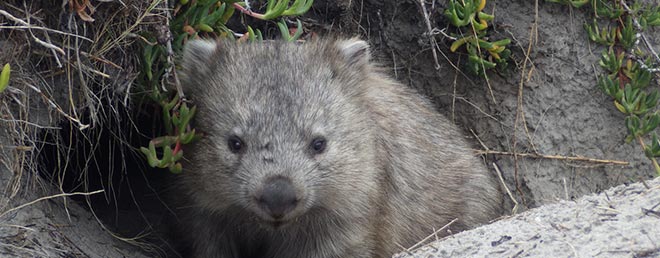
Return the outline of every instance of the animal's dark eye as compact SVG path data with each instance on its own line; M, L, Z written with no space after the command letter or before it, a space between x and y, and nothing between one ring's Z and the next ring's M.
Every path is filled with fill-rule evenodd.
M240 152L245 146L244 142L237 136L233 135L235 136L230 136L228 139L228 148L229 148L231 152L236 153Z
M323 152L326 148L326 139L322 137L317 137L313 139L310 145L311 150L316 154L319 154Z

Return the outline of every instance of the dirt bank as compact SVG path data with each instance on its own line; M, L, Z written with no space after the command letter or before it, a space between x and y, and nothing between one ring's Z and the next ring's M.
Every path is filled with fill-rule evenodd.
M536 159L520 157L515 162L512 155L486 155L486 163L493 172L492 161L499 166L508 185L520 202L524 194L526 207L534 207L560 200L570 200L589 193L598 192L623 183L652 178L655 172L639 145L624 143L627 130L624 125L624 116L616 110L611 100L596 86L596 76L602 74L597 63L603 49L589 42L583 24L592 20L586 8L578 9L542 1L528 1L510 0L488 1L486 11L495 15L494 28L490 33L493 39L509 38L514 41L510 46L513 56L509 69L502 73L489 73L488 81L458 72L453 66L461 68L466 56L448 51L451 42L440 34L435 36L439 45L431 45L427 36L428 29L418 1L365 1L354 2L353 21L360 21L361 27L354 27L370 39L379 58L397 79L407 83L432 98L441 112L455 119L472 139L475 149L514 153L532 153L624 161L629 162L626 166L606 165L596 162L578 162L559 159ZM427 1L426 9L430 16L428 24L434 29L442 30L449 28L442 12L446 6L446 1ZM656 48L660 42L660 34L657 29L645 32ZM518 171L520 191L515 191L514 177ZM524 59L528 46L531 50L523 71ZM438 57L437 63L432 53L431 47L436 47ZM493 90L494 102L488 87ZM524 114L516 120L517 113Z

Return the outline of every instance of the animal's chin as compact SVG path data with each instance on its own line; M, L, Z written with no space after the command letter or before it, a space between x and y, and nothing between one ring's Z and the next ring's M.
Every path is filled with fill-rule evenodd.
M305 214L300 214L290 214L284 217L285 218L276 219L264 214L258 214L256 217L257 221L261 226L265 228L274 230L278 230L290 227L294 227L300 220L300 216L302 216Z
M266 227L270 229L277 230L285 228L291 226L292 222L293 221L287 220L273 220L269 221L263 220L261 222L262 226Z

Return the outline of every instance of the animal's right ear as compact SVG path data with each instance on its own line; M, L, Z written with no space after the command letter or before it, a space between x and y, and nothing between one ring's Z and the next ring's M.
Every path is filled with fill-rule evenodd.
M184 91L184 93L195 90L193 88L200 84L196 80L196 78L201 78L206 75L213 65L213 61L217 58L216 54L218 49L218 42L211 40L191 40L186 43L184 47L180 73L178 74Z
M337 47L341 55L342 59L348 66L353 67L361 68L365 66L369 63L370 56L369 44L365 41L355 38L346 40L341 40L336 43L336 47Z
M183 60L185 65L188 62L207 62L216 50L218 45L216 41L210 40L192 40L185 43L183 54Z

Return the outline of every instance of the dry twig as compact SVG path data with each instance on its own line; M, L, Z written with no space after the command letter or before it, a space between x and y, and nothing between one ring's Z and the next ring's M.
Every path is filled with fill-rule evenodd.
M625 166L629 165L629 162L625 161L612 160L602 159L589 158L580 156L573 156L551 155L547 155L535 153L527 153L507 152L487 150L473 150L478 154L482 155L487 154L500 155L522 157L538 159L549 159L569 161L587 162L603 164L604 165L618 165Z
M55 51L61 54L61 55L65 55L65 53L63 49L50 43L44 41L38 38L33 34L31 30L29 30L30 34L35 42L45 47ZM0 9L0 14L11 20L28 28L38 27L37 26L33 26L30 24L20 19L15 17L9 13L5 11Z
M515 198L514 199L513 195L508 187L505 182L502 175L501 171L496 163L492 163L493 166L496 171L501 184L505 190L506 190L507 194L514 204L514 206L512 209L512 214L516 214L518 210L519 206L519 204Z
M514 179L516 186L516 188L522 199L524 205L526 205L523 192L522 193L518 170L518 155L516 151L517 145L517 137L516 137L519 119L522 119L522 123L524 128L526 128L526 122L524 117L523 102L523 88L526 76L525 75L527 67L528 60L530 60L529 56L531 52L532 47L537 40L538 39L534 36L537 35L538 23L538 0L535 0L535 18L530 29L529 40L528 46L526 51L525 56L521 70L521 76L519 84L517 100L516 117L515 117L513 133L513 145L514 169Z
M87 196L99 193L104 192L104 190L96 190L98 191L88 192L82 192L64 193L48 196L42 197L24 204L18 206L10 209L0 214L0 217L3 217L8 214L12 212L26 207L34 204L41 201L57 198L62 197L66 197L78 195L82 195Z
M437 236L437 234L444 230L450 226L457 221L458 221L458 218L455 218L449 222L445 225L439 229L434 231L433 233L428 236L412 246L405 251L408 251L409 252L420 246L430 239Z

